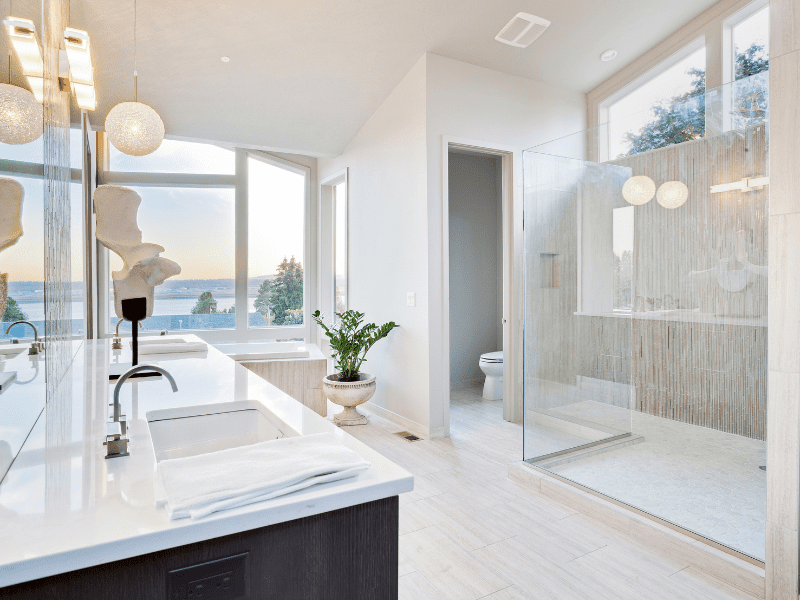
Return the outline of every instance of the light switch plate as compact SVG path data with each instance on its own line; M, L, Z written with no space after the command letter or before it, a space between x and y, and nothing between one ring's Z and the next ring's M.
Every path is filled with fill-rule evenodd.
M416 302L415 293L413 292L408 292L407 295L407 306L412 307L416 306Z

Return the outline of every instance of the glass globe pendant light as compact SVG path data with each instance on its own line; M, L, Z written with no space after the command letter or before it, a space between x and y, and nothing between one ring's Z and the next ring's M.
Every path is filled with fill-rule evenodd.
M627 179L622 188L622 194L624 199L631 205L643 205L650 201L656 193L656 186L652 179L646 176L634 176Z
M42 135L43 129L43 106L37 102L33 94L29 90L9 84L0 84L0 142L12 145L26 144L34 141Z
M163 121L154 109L138 100L136 61L136 1L134 1L134 102L123 102L114 106L108 114L105 123L105 130L111 144L122 153L135 156L143 156L151 153L158 149L162 142L165 134Z
M662 184L658 189L657 198L658 203L665 208L670 209L674 209L683 205L688 198L689 192L688 187L683 183L679 181L669 181Z

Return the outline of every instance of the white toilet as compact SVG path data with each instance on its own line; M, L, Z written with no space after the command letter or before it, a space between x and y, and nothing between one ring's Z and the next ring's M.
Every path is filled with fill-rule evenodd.
M501 400L503 397L503 351L484 353L480 358L479 366L486 376L483 391L483 398L487 400Z

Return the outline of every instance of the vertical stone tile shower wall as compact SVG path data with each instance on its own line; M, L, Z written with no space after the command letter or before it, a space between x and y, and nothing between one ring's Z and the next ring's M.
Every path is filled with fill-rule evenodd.
M603 131L593 130L525 154L525 422L581 414L573 423L600 426L609 434L631 431L630 410L765 441L767 389L767 217L769 187L711 194L711 186L767 175L768 135L765 122L724 133L604 163L578 159L603 140ZM658 186L669 181L681 181L690 189L687 201L675 210L662 207L655 198L634 208L630 286L633 311L615 311L614 210L630 206L622 196L622 185L633 175L647 175ZM568 447L545 448L534 433L525 446L525 459ZM609 405L623 410L602 409Z
M47 338L47 354L45 365L48 388L48 399L53 395L72 360L71 343L72 330L71 289L70 200L70 150L69 146L70 104L69 93L61 91L59 80L59 54L64 28L67 22L67 3L60 0L43 0L44 116L44 140L45 296L45 331Z
M635 209L633 280L634 310L679 310L683 320L638 320L634 311L632 381L635 388L635 408L641 412L761 440L765 440L767 385L767 275L750 272L744 289L729 292L720 284L719 277L691 274L715 268L735 256L737 250L746 254L749 264L767 267L767 187L746 192L735 191L711 194L710 186L766 175L767 127L763 124L618 160L614 164L631 168L634 175L648 175L658 186L667 181L683 181L689 188L689 199L679 208L667 211L654 200Z

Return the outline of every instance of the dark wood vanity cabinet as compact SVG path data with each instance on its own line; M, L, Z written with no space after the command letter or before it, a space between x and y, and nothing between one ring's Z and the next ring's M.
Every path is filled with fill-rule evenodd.
M210 540L169 549L45 578L0 589L0 597L5 599L56 600L395 600L398 596L398 529L399 509L398 496Z

